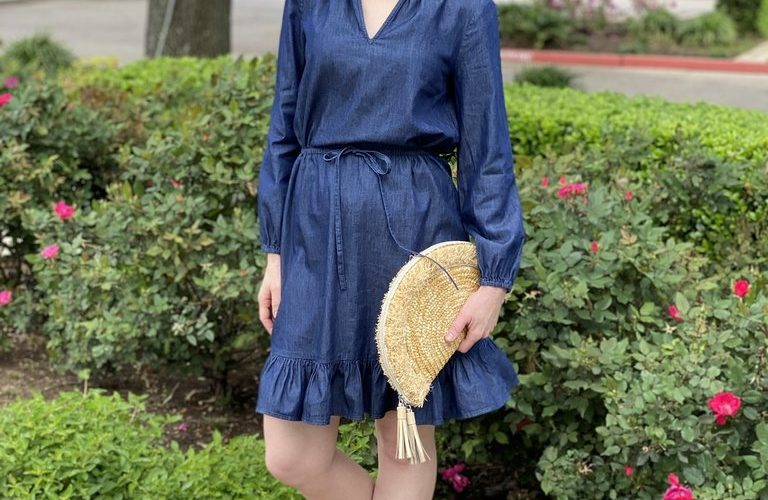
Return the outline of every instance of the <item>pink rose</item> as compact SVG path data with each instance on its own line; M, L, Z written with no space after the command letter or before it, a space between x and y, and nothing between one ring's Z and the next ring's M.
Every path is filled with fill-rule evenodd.
M716 415L716 424L722 426L726 424L728 417L733 416L739 411L741 404L741 399L732 393L727 391L723 391L716 394L707 401L710 408Z
M4 106L10 102L11 102L12 98L12 94L5 92L7 93L4 93L0 94L0 107Z
M673 472L668 475L668 480L670 485L663 495L663 500L694 500L694 498L691 490L681 485L677 477Z
M5 289L5 290L0 291L0 306L4 306L10 304L10 303L12 299L12 291L10 290Z
M633 198L633 192L631 191L626 191L625 195L624 197L626 201L631 201Z
M11 89L16 87L17 86L19 81L17 77L12 75L12 76L7 77L4 83L6 88L7 88Z
M55 243L43 248L41 252L40 251L41 256L45 259L53 259L58 255L59 251L59 245Z
M565 185L567 184L567 180L565 176L561 176L558 181L560 185Z
M591 244L591 251L594 253L598 253L599 249L599 245L597 241L593 241Z
M465 469L465 464L459 463L451 467L443 469L441 472L442 478L451 484L455 491L462 492L470 483L469 478L460 473Z
M567 198L571 196L586 193L587 185L583 183L574 183L572 184L567 184L561 187L557 192L557 196L561 198Z
M572 189L575 195L576 194L583 194L586 192L587 186L585 183L575 183L573 184L572 185Z
M634 472L634 468L628 465L625 465L624 470L625 474L630 477L632 476Z
M541 181L541 186L544 187L548 187L550 184L550 179L547 177L543 177Z
M62 220L66 220L72 217L74 213L74 207L68 204L62 200L61 200L56 203L54 207L54 211L58 217Z

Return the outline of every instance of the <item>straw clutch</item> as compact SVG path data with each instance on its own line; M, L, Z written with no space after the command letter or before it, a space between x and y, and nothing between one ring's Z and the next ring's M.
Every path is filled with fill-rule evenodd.
M434 380L466 335L466 329L453 342L446 342L444 336L469 296L479 288L480 275L475 244L469 241L455 240L438 243L412 256L393 278L383 299L376 330L376 342L382 369L389 383L398 394L397 458L408 458L411 464L429 460L419 438L412 406L422 407Z

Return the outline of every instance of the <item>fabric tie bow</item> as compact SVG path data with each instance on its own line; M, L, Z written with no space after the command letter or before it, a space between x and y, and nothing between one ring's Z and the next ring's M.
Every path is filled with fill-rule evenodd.
M389 233L396 245L412 256L416 255L427 258L432 261L444 271L455 288L459 288L446 268L434 259L415 250L410 249L400 244L394 234L390 220L389 210L387 206L382 183L382 176L390 172L391 168L391 158L381 151L362 149L351 146L346 146L340 149L327 152L323 156L324 161L333 162L336 169L335 176L334 211L334 219L337 271L340 286L343 291L347 288L346 274L344 269L343 240L341 221L341 189L339 163L340 158L345 154L354 154L362 157L367 165L377 176L380 194Z

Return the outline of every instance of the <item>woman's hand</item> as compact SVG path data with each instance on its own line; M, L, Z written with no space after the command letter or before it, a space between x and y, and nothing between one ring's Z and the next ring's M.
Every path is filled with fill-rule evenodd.
M271 336L272 330L275 318L277 314L281 297L281 280L280 255L276 253L267 253L267 264L261 286L258 294L259 312L259 317L262 323Z
M448 343L459 337L464 327L468 326L467 335L460 343L457 349L464 354L479 340L490 335L498 321L500 310L507 292L503 287L481 285L474 293L469 296L456 318L447 331L445 339Z

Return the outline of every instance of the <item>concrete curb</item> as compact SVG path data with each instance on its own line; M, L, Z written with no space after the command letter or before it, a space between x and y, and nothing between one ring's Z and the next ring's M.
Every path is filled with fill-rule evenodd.
M536 50L501 48L501 57L502 61L534 63L566 64L629 67L655 68L660 69L682 69L706 71L729 72L768 74L768 63L760 62L700 57L601 53L554 50Z

